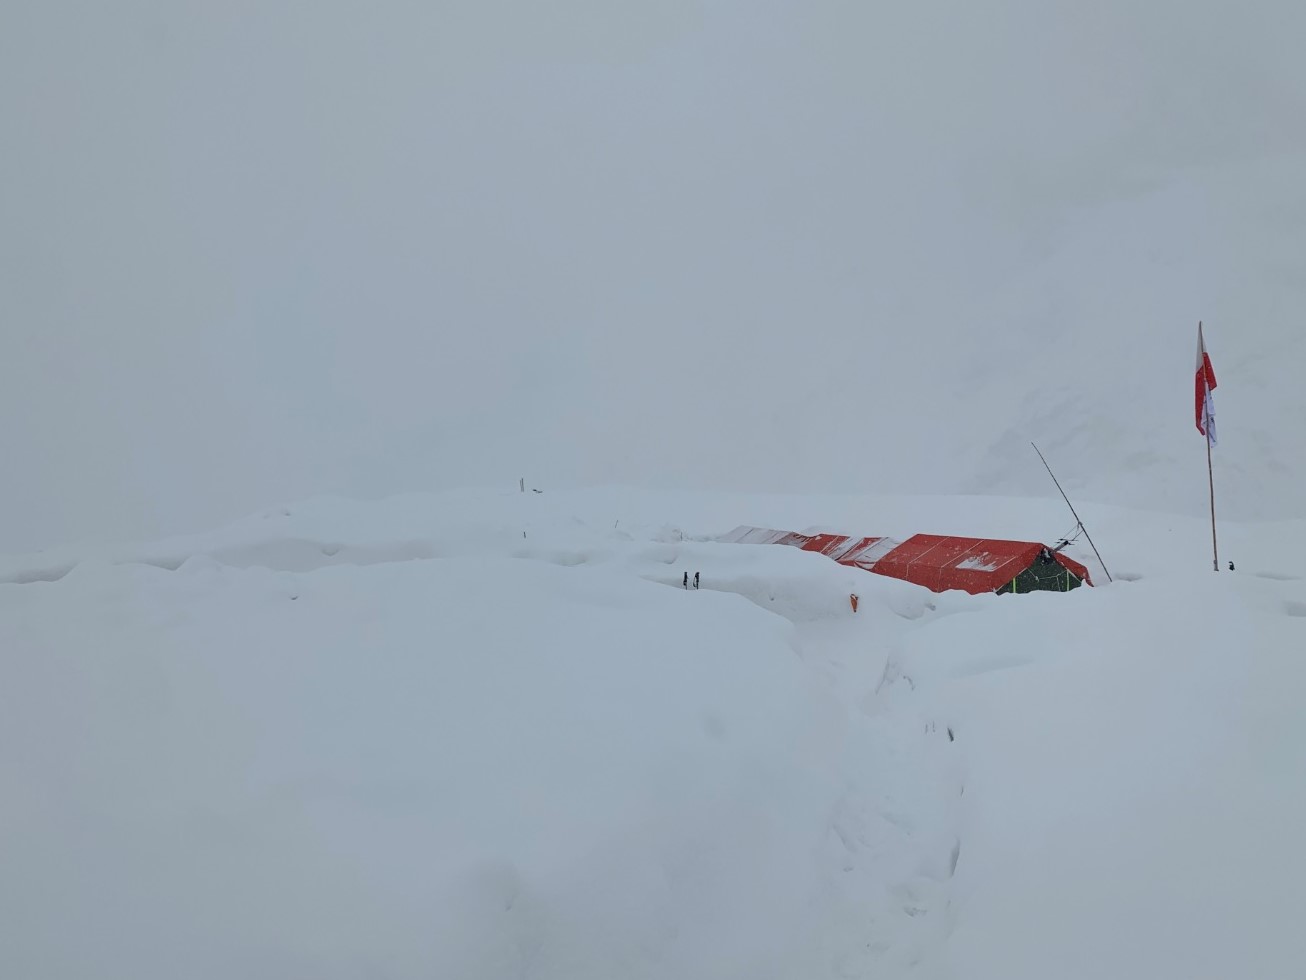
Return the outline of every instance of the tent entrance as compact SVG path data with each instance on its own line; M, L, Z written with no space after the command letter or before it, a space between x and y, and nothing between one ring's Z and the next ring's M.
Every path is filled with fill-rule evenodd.
M1044 549L1027 568L995 590L996 594L1019 593L1038 591L1052 591L1065 592L1079 587L1083 584L1083 580Z

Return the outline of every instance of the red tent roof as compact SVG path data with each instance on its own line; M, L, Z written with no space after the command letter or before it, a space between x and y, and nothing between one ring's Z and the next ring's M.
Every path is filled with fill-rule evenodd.
M903 543L886 537L856 537L824 532L801 533L749 527L740 527L719 539L734 543L783 544L825 555L842 564L915 583L937 592L958 589L974 594L998 591L1041 559L1055 561L1085 583L1092 584L1087 568L1078 562L1037 542L917 534Z
M1036 542L1029 542L918 534L908 539L877 562L873 570L877 573L921 584L937 592L958 589L974 594L996 591L1032 565L1042 552L1046 551L1050 557L1084 581L1091 583L1085 566Z

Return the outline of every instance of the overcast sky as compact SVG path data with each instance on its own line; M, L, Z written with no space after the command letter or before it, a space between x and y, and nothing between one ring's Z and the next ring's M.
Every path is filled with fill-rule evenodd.
M861 3L850 0L764 0L340 2L8 2L0 5L0 460L0 551L23 550L91 536L139 536L207 526L281 500L323 493L366 495L474 484L614 482L769 490L960 489L928 447L941 430L958 428L956 398L929 391L930 371L963 372L977 343L1002 344L1005 325L986 304L996 285L1020 280L1085 213L1164 186L1177 172L1302 150L1306 126L1302 3L1125 2ZM1202 262L1177 272L1200 283Z

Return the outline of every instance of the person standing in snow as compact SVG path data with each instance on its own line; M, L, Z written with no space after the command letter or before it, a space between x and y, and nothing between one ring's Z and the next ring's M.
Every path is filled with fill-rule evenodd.
M699 572L696 571L694 577L694 588L695 590L699 589L699 583L700 579Z
M689 577L687 571L685 571L682 581L682 584L685 589L688 589L689 585Z

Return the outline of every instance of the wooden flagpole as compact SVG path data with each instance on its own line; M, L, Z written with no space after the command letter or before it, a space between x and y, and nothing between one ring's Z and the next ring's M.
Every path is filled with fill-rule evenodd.
M1205 369L1205 360L1206 354L1201 321L1199 321L1199 344L1202 357L1203 387L1203 426L1205 437L1208 466L1208 474L1213 552L1213 569L1218 573L1219 567L1213 483L1213 468L1212 464L1210 418L1206 408L1209 402L1209 389Z
M1218 553L1214 500L1212 463L1210 437L1208 432L1207 439L1208 481L1210 492L1210 502L1213 550L1213 567L1215 571L1219 572ZM1209 427L1209 416L1206 423Z

